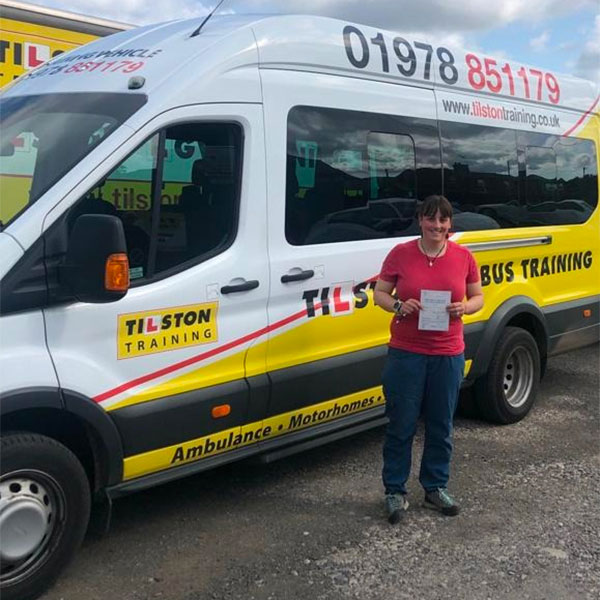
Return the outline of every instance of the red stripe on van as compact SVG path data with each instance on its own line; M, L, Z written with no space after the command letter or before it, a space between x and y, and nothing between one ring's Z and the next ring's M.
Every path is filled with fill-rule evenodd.
M168 366L155 372L144 375L100 394L92 399L96 402L101 402L132 388L152 380L174 372L181 369L217 355L237 346L241 345L245 343L284 326L307 315L307 308L300 311L273 324L258 330L231 342L198 355ZM319 308L320 304L314 307Z
M565 137L569 135L585 120L594 109L598 103L600 99L600 94L594 102L590 108L580 118L573 127L572 127L561 135Z
M307 315L307 309L304 309L292 315L261 329L214 349L151 373L142 376L100 394L92 399L99 403L132 388L152 380L176 371L214 356L259 337L284 326ZM322 307L322 303L316 303L313 309L318 310ZM366 280L368 281L378 280L378 274Z

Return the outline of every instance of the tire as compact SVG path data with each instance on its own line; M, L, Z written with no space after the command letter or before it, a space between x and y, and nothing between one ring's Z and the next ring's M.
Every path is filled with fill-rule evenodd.
M57 577L76 552L85 534L90 514L90 487L84 469L74 454L60 443L43 435L23 433L11 433L0 439L0 448L2 456L0 476L0 597L4 600L30 600L39 596Z
M518 422L528 414L537 396L541 373L539 349L532 335L526 330L516 327L507 327L502 333L495 348L486 374L476 382L474 391L478 408L483 418L496 423L505 424Z
M457 407L456 415L462 417L469 419L476 419L481 416L480 411L475 398L473 387L472 386L467 388L461 389L459 396Z

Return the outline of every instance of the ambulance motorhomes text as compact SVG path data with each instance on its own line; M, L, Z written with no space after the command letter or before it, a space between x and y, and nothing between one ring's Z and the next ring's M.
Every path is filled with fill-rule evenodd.
M425 196L442 192L454 206L453 239L476 253L485 294L485 309L465 318L466 376L479 414L497 423L515 423L530 411L548 356L599 341L600 251L598 196L599 90L590 82L397 33L325 18L286 16L264 18L231 16L156 25L119 33L58 56L19 79L1 96L0 370L2 457L0 488L1 590L5 600L39 596L74 554L86 530L92 504L256 454L269 460L386 422L380 378L388 339L389 316L373 305L373 288L383 259L394 244L420 235L414 212Z

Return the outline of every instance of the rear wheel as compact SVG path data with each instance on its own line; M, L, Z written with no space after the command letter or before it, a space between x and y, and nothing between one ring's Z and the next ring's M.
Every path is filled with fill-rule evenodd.
M49 586L72 557L83 539L90 514L90 489L84 469L74 454L63 445L52 439L42 435L22 433L12 433L3 437L0 443L2 456L0 483L0 597L4 600L24 600L36 598Z
M507 327L503 332L494 350L487 374L477 381L475 387L476 402L483 417L495 422L504 424L517 422L526 416L535 401L540 379L540 354L536 343L529 331L516 327Z

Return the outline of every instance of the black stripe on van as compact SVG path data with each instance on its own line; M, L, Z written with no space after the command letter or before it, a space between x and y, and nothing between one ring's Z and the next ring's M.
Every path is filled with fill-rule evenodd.
M117 409L109 413L113 419L122 437L125 457L173 445L272 416L306 407L380 385L382 372L387 354L387 344L376 347L283 369L262 375L170 396ZM479 323L465 327L466 357L479 339L482 330ZM219 404L231 404L231 413L227 417L216 419L211 416L212 407Z
M294 410L353 393L380 385L388 349L388 344L274 371L268 374L272 384L271 400L267 414L268 417ZM472 358L483 333L485 323L481 322L465 326L464 333L466 359Z
M549 343L548 354L553 355L568 351L572 349L598 342L600 338L600 296L594 296L544 307L542 311L546 319L549 336Z
M268 373L272 384L271 399L266 416L269 417L319 403L331 399L340 397L379 385L387 353L387 344L373 348L353 352L278 370Z
M264 374L248 379L242 379L120 408L109 413L113 419L122 437L125 457L143 453L148 451L173 445L260 419L266 408L268 396L268 380ZM228 416L215 419L211 414L212 407L222 404L229 404L232 410Z

